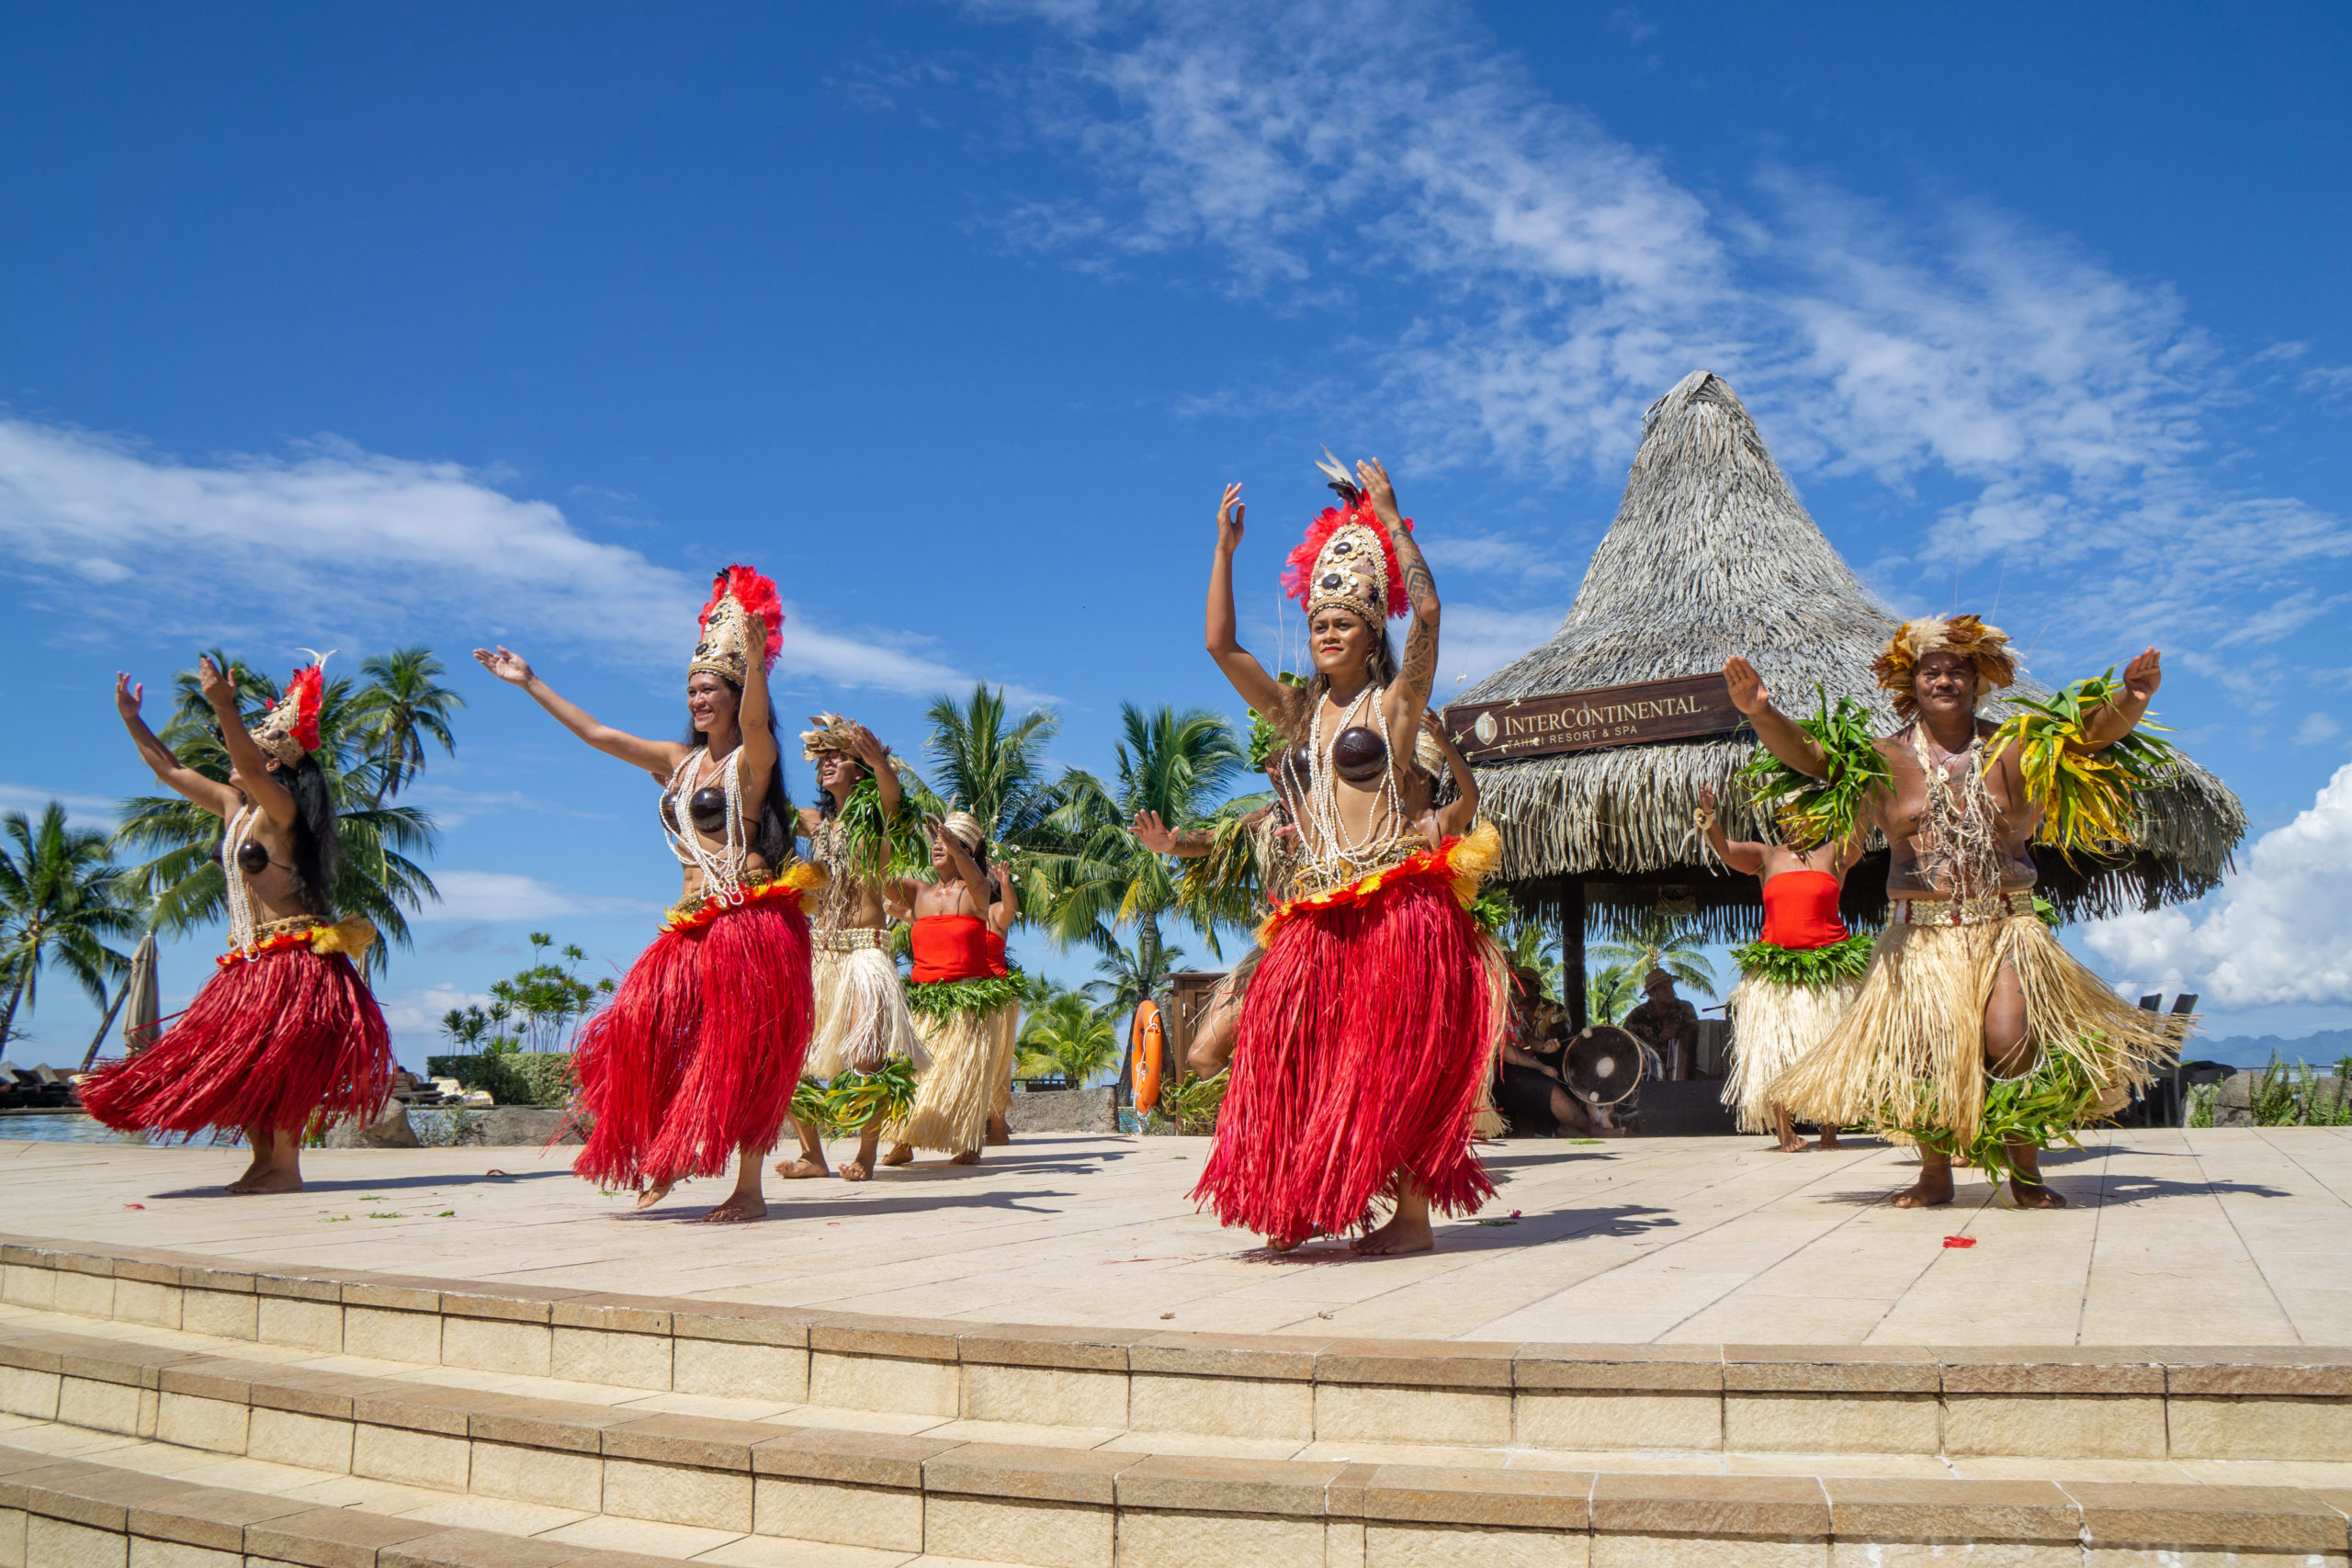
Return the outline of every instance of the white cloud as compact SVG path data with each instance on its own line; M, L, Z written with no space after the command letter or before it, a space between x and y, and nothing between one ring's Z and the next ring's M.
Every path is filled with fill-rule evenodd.
M1465 687L1548 641L1566 618L1566 607L1531 611L1510 611L1449 602L1443 607L1439 673L1431 697L1432 705L1443 708Z
M510 497L463 466L381 457L333 439L305 444L288 458L239 455L203 465L153 453L126 440L18 419L0 418L0 550L22 574L62 587L67 579L107 587L106 595L72 594L78 612L112 613L204 637L245 629L250 610L270 605L273 627L299 640L348 629L362 635L394 635L421 619L492 640L529 637L554 641L583 639L629 663L682 662L707 581L652 562L638 550L584 537L551 502ZM778 674L920 695L971 683L971 675L926 656L905 636L854 636L815 626L790 607Z
M2352 1002L2352 764L2346 764L2320 790L2312 807L2256 842L2244 871L2232 874L2211 898L2200 921L2181 908L2131 913L2093 923L2084 938L2110 971L2134 977L2120 990L2196 990L2211 1004L2233 1009L2283 1003L2334 1004Z
M2298 728L2294 737L2295 744L2306 746L2323 744L2333 739L2343 733L2341 725L2328 714L2314 711L2306 715Z
M1044 39L1025 96L1042 133L1095 177L1081 199L1021 209L1012 232L1088 266L1195 246L1225 259L1231 288L1295 309L1343 308L1352 333L1378 332L1363 296L1405 283L1415 314L1386 341L1356 344L1359 362L1389 367L1382 399L1408 422L1420 462L1482 462L1617 477L1638 438L1640 410L1690 369L1709 367L1734 381L1792 468L1871 477L1909 502L1917 489L1961 492L1917 545L1889 550L1872 576L1920 591L2014 552L2001 609L2029 639L2065 604L2050 649L2124 619L2148 636L2282 636L2314 600L2299 598L2314 566L2352 558L2352 528L2299 500L2245 494L2223 481L2216 413L2241 396L2234 371L2167 288L2139 281L2011 216L1964 202L1915 220L1784 168L1763 166L1747 193L1698 192L1544 90L1518 62L1498 52L1465 6L1400 0L1253 8L1176 0L1158 6L980 9L1035 20ZM1349 384L1325 395L1361 405L1365 389Z
M644 900L579 894L521 874L436 868L431 875L442 897L439 904L429 904L410 918L415 922L463 922L533 920L566 915L640 913L657 908Z
M110 797L72 792L64 792L0 781L0 812L21 812L36 824L50 802L55 801L64 806L70 826L111 831L119 821L119 801Z

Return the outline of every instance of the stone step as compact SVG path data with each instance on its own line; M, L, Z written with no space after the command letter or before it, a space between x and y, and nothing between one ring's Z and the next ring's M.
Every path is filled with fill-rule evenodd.
M930 1424L957 1421L1155 1436L1160 1448L1246 1441L1261 1455L1338 1443L1480 1450L1778 1452L2086 1460L2352 1462L2352 1351L2304 1347L1994 1348L1633 1345L1612 1346L1204 1335L852 1315L728 1301L642 1297L310 1269L231 1268L213 1258L20 1238L0 1245L0 1303L310 1355L750 1404L775 1412L813 1408Z

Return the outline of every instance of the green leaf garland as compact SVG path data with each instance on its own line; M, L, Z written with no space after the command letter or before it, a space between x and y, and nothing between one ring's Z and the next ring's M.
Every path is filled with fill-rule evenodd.
M1820 700L1816 715L1795 723L1820 746L1827 768L1820 780L1804 774L1761 747L1740 773L1749 784L1753 801L1774 815L1787 842L1806 845L1847 838L1860 829L1870 797L1880 788L1892 788L1892 772L1876 747L1871 709L1851 696L1841 696L1833 710L1825 689L1817 686Z
M1788 949L1758 941L1732 949L1731 956L1744 976L1816 990L1835 983L1860 978L1868 969L1875 938L1866 933L1859 933L1826 946L1805 950Z
M944 1022L958 1013L983 1015L1022 998L1023 978L1018 972L1009 976L989 976L953 981L909 982L904 988L910 1012L935 1022Z

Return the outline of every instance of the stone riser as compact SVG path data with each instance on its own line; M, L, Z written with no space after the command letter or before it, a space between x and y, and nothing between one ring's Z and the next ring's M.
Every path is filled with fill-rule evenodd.
M1184 1568L1242 1562L1272 1568L1935 1568L1955 1560L2006 1568L2344 1568L2347 1517L2307 1493L2202 1498L2157 1495L2223 1489L1983 1483L1826 1483L1775 1497L1719 1480L1713 1496L1677 1495L1673 1479L1520 1495L1512 1522L1469 1520L1442 1472L1423 1472L1418 1487L1402 1477L1327 1487L1317 1513L1200 1510L1204 1483L1177 1478L1117 1483L1108 1504L929 1495L910 1554L1057 1568ZM0 1446L0 1568L639 1568L649 1558L239 1492Z
M2135 1459L2352 1461L2352 1356L2334 1351L1932 1351L1853 1348L1499 1345L1175 1335L871 1318L709 1303L328 1275L251 1273L140 1255L11 1246L0 1249L0 1300L30 1308L318 1351L642 1389L926 1416L1212 1437L1460 1447Z

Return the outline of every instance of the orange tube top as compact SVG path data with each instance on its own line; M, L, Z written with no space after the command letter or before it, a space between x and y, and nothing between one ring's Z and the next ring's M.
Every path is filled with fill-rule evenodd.
M985 921L967 915L922 916L914 921L911 930L912 981L923 984L989 977L992 973Z
M1762 894L1766 915L1761 939L1767 944L1792 950L1813 950L1847 940L1851 934L1838 913L1840 888L1837 878L1825 871L1804 869L1777 874L1763 883Z

